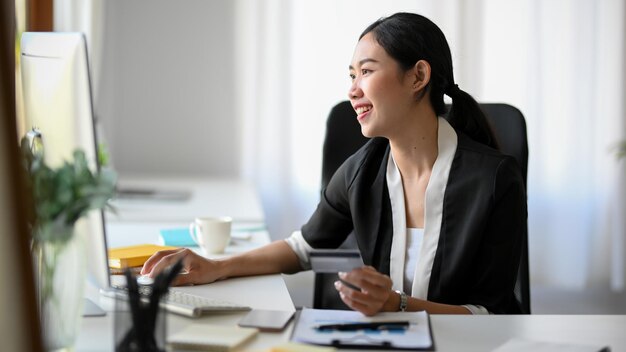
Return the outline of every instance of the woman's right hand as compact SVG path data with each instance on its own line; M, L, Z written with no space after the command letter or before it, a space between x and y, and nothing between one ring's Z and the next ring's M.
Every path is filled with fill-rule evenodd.
M180 248L182 249L166 250L160 251L156 253L146 261L141 271L141 275L147 275L153 278L168 267L172 265L182 258L183 260L183 270L175 279L172 284L174 286L200 284L204 284L216 281L221 278L219 273L221 264L219 261L211 260L199 255L187 248Z

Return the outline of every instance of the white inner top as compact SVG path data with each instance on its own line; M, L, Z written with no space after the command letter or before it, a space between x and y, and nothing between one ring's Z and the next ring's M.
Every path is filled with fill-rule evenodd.
M424 234L424 228L407 228L406 237L405 269L404 272L404 285L407 294L411 295L415 271L419 256L420 250L422 245Z

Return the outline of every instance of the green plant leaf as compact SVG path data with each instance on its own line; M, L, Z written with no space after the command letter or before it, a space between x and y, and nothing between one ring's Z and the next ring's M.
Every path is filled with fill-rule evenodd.
M32 152L28 141L26 137L21 140L20 147L23 165L27 175L26 185L31 194L34 207L34 218L31 222L32 236L34 241L54 242L64 242L71 238L75 222L91 210L96 209L112 208L109 203L114 194L117 177L114 171L105 169L98 173L92 172L84 152L80 150L74 151L72 160L66 161L60 167L53 169L46 165L44 155ZM98 159L106 158L106 153L99 149Z

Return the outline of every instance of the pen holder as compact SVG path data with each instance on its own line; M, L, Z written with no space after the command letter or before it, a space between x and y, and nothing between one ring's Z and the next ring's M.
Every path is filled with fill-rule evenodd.
M114 326L115 352L136 352L140 351L157 352L165 351L166 335L166 312L158 304L155 312L148 302L139 300L138 310L131 308L130 296L128 300L116 300L114 316Z
M119 352L150 352L165 351L166 333L166 315L160 304L170 285L183 267L183 258L157 275L152 286L140 286L129 268L126 268L124 273L126 278L128 295L128 300L121 303L116 303L115 326L115 350Z

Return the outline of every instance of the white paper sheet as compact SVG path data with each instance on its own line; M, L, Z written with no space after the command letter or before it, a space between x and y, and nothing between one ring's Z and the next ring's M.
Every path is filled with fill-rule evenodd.
M431 349L433 345L427 312L390 312L380 313L372 317L367 317L360 313L355 311L312 309L303 308L295 327L292 337L292 341L322 345L333 345L333 341L337 341L339 345L354 346L378 346L389 349L399 348L404 349ZM316 327L320 325L333 324L383 322L388 321L407 321L411 324L406 330L384 331L361 330L357 331L319 331Z

